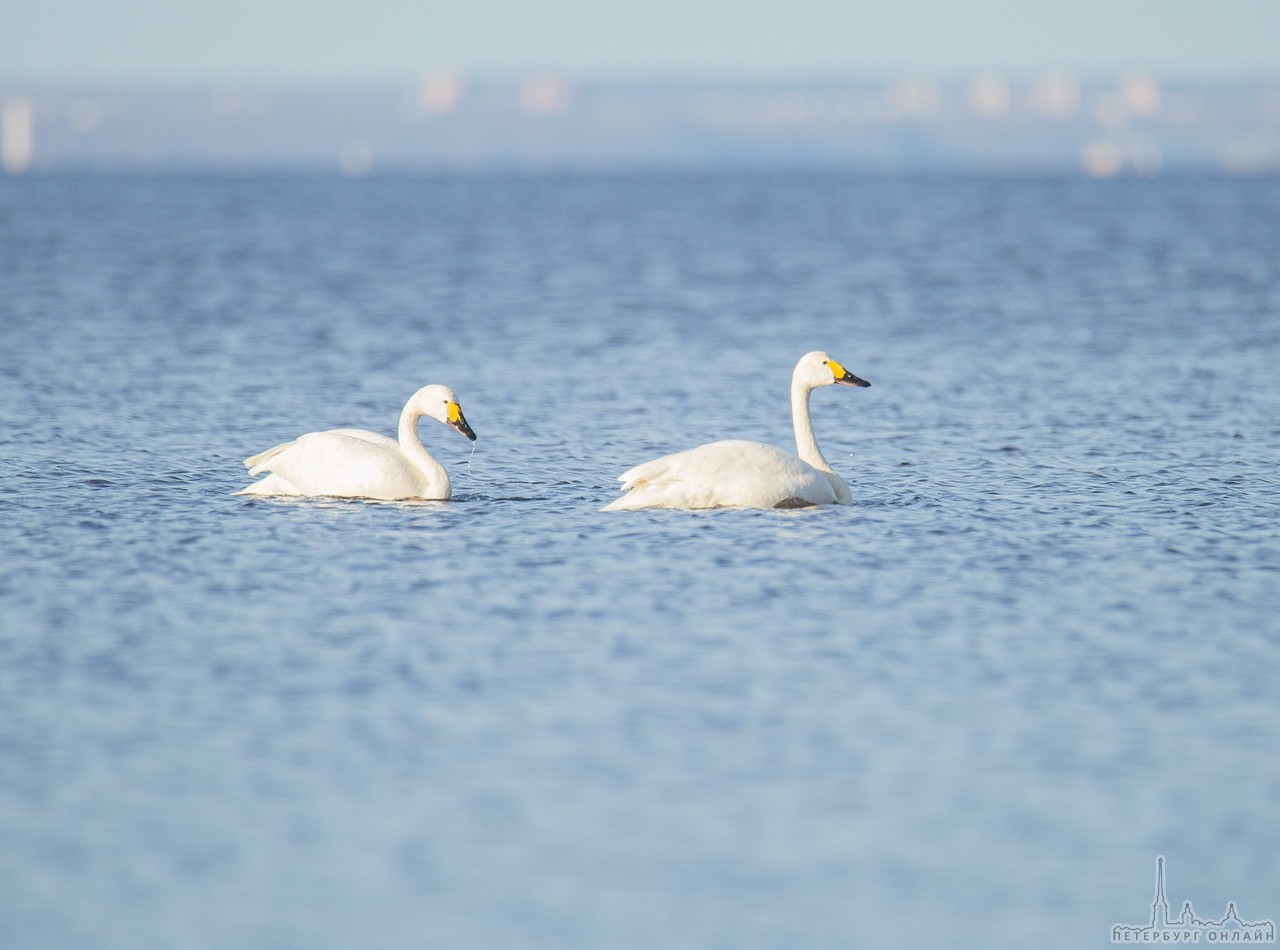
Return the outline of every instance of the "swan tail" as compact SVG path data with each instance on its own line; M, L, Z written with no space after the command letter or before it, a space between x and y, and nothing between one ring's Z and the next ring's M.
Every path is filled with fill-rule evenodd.
M302 494L298 487L282 476L271 470L282 454L297 443L293 440L273 447L244 460L244 464L249 471L249 476L256 476L266 473L265 477L234 493L235 495L272 496L286 495L295 496Z
M243 464L249 470L249 474L255 476L270 469L269 463L290 447L296 444L296 440L282 443L245 459Z
M653 506L652 491L645 491L664 480L668 474L668 456L650 461L634 467L617 477L623 494L600 510L604 511L635 510Z
M263 478L232 494L242 496L298 496L302 494L297 487L276 474L272 473Z
M628 510L636 510L647 507L643 500L640 496L629 493L621 496L615 499L600 509L602 512Z
M621 489L626 492L655 483L659 483L670 478L672 466L672 461L676 456L670 455L654 459L636 466L618 476L617 480L621 485Z

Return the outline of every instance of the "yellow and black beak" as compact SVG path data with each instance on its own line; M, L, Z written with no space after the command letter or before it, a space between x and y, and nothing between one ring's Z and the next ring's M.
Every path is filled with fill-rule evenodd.
M865 388L871 385L868 381L861 379L850 372L838 362L834 360L829 360L827 364L834 376L834 383Z
M467 422L463 414L459 405L455 402L450 402L447 407L447 411L448 425L455 430L470 440L475 441L477 438L476 434Z

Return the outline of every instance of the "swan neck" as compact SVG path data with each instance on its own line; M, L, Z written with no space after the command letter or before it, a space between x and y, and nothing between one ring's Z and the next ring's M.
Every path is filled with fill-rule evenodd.
M793 425L798 454L801 459L815 468L829 472L833 470L820 450L813 430L810 413L810 398L812 387L793 379L791 394L791 402Z
M805 384L793 378L791 398L793 425L799 458L823 474L831 484L835 492L838 503L846 505L852 503L852 494L847 485L829 464L818 445L813 429L810 412L810 398L813 387Z
M398 441L404 456L419 469L424 479L426 488L434 493L443 493L443 497L448 497L450 482L447 472L430 454L423 445L418 434L418 424L423 415L421 411L407 405L400 418L398 434Z

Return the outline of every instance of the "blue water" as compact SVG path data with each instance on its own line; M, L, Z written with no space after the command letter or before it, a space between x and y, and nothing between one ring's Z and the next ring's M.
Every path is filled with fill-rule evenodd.
M1103 946L1113 924L1148 920L1156 855L1165 855L1169 903L1219 917L1232 900L1246 920L1280 914L1280 180L721 177L212 178L83 176L0 179L0 946L7 948L730 948ZM873 386L814 393L817 437L856 495L852 507L798 511L601 513L622 470L655 455L730 436L790 444L786 391L795 359L822 347ZM430 381L456 389L478 444L426 420L422 438L453 474L454 501L414 505L239 499L243 457L308 430L352 425L392 433L406 397Z

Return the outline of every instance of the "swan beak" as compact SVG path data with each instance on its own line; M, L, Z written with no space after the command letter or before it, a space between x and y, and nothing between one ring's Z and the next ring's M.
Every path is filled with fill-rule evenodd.
M463 415L460 406L455 402L449 402L447 410L448 425L470 440L474 441L478 438Z
M858 377L850 372L838 362L831 360L828 365L832 372L834 377L834 383L838 384L865 388L871 385L869 382Z

